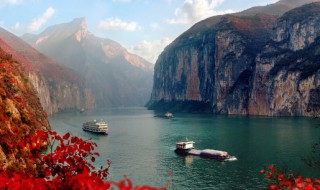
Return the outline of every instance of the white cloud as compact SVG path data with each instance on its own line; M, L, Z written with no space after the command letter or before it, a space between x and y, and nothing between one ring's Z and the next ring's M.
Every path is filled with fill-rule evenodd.
M145 40L141 41L139 44L128 48L130 52L139 55L152 63L155 63L158 57L165 47L171 43L172 41L170 38L166 37L160 40L149 41Z
M167 23L172 24L190 24L194 23L211 16L224 14L233 12L232 10L218 11L213 10L216 8L216 7L224 2L224 0L211 0L211 3L210 0L184 0L184 1L183 5L175 10L175 18L167 19Z
M160 28L159 24L157 23L151 23L150 26L153 30L156 30Z
M27 26L28 32L33 32L39 30L39 29L43 24L47 23L48 20L52 17L55 12L55 10L51 7L49 7L42 15L37 18L33 19L33 21Z
M111 17L113 18L108 18L99 22L98 26L100 29L109 30L120 30L131 31L135 31L139 29L142 29L141 25L140 27L136 22L128 22L122 21L122 20L118 18L115 18Z

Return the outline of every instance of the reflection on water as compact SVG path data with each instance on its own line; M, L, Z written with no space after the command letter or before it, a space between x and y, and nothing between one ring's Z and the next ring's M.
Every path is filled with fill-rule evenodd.
M185 161L185 165L188 167L190 167L193 161L193 157L194 156L188 155L184 157Z
M320 135L316 127L318 120L305 118L281 118L226 116L217 116L205 114L182 114L174 113L175 117L171 119L166 119L154 117L155 113L144 108L124 108L120 109L111 109L83 112L85 113L71 112L61 113L50 117L52 128L62 134L68 132L86 139L90 138L98 144L97 150L102 154L96 162L97 165L104 165L107 158L111 161L110 174L108 179L120 181L126 174L138 185L146 184L159 186L163 186L168 182L172 183L172 189L260 189L265 187L265 182L259 172L262 167L271 164L286 166L306 176L315 177L318 173L308 167L301 161L301 157L309 154L312 145ZM174 153L175 142L187 138L194 141L196 149L213 149L224 150L237 157L238 161L230 162L219 162L194 156L181 156ZM103 136L82 131L82 123L93 119L104 120L109 124L109 135ZM172 176L167 176L168 172L173 172Z

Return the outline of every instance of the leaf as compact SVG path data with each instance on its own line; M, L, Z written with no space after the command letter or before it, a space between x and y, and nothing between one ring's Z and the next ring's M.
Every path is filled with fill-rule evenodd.
M97 152L92 153L96 156L100 156L101 155Z
M70 137L70 133L68 133L70 132L66 133L63 137L64 140L66 140Z

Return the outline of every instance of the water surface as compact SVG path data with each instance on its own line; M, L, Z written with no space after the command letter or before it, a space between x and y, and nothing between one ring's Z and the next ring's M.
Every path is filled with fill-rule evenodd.
M132 179L135 185L141 185L145 184L157 186L163 186L170 181L172 185L170 189L264 189L267 183L259 172L262 167L271 164L275 164L284 168L287 167L308 177L320 177L319 172L308 167L301 161L302 157L310 155L311 147L320 135L320 129L315 128L319 123L318 119L293 117L252 117L230 116L218 116L207 114L180 114L174 113L174 119L168 119L153 117L159 113L141 108L120 108L89 111L83 113L73 112L68 112L56 114L50 117L51 128L62 134L68 132L86 139L90 138L98 144L97 150L101 155L95 165L105 165L107 159L111 161L108 179L119 181L126 175ZM180 156L174 153L175 143L186 138L195 141L196 149L204 149L208 148L227 151L239 159L233 162L223 162L192 156ZM103 136L82 131L82 123L93 119L104 120L109 124L109 135ZM172 176L168 176L168 172L172 172Z

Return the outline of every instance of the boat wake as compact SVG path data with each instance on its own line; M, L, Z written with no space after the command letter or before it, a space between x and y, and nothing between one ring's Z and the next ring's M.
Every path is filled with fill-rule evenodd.
M230 157L232 158L228 158L223 161L237 161L237 158L235 157Z

